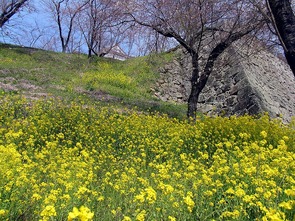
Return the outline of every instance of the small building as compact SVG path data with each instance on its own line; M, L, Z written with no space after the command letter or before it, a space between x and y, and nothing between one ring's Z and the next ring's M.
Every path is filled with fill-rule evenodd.
M104 50L105 52L103 53L103 57L108 58L110 58L123 61L131 57L125 53L120 47L121 46L115 46L110 49L106 50Z

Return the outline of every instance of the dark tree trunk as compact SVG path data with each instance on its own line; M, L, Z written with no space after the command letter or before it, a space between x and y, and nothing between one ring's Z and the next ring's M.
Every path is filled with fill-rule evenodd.
M190 119L194 121L196 120L197 109L197 105L200 93L202 92L202 88L201 88L199 83L192 83L191 92L188 101L188 110L187 115L188 119Z
M285 55L288 63L295 77L295 54L293 50L293 53L288 51L289 52L285 52Z
M273 22L278 35L281 42L283 46L286 58L289 65L295 77L295 17L294 13L292 9L290 0L267 0L269 9L272 15Z
M188 106L187 117L194 120L196 119L197 105L197 104L200 92L201 94L202 88L201 90L199 83L198 85L199 75L198 57L198 53L194 53L191 55L192 59L192 63L193 71L192 69L191 88L191 92L188 101Z
M91 48L88 48L88 58L91 58L92 54L92 52Z
M245 30L237 32L230 32L227 38L222 41L215 46L209 55L205 66L201 74L199 66L199 49L194 48L198 41L197 38L199 38L199 46L201 46L202 36L206 28L202 25L202 30L194 34L196 39L192 41L188 41L172 29L162 29L160 25L152 25L144 22L138 21L131 13L130 15L134 20L137 23L144 26L152 28L157 32L162 35L168 38L173 38L182 46L183 46L190 55L193 68L192 69L191 88L191 92L188 99L188 103L187 116L189 119L196 120L197 106L198 100L200 94L204 88L213 69L214 64L217 59L224 51L227 48L235 41L240 39L244 36L248 34L252 31L257 27L259 23L248 26ZM219 29L216 30L219 31Z
M231 44L237 40L241 39L244 36L252 31L251 27L249 30L244 30L246 31L242 32L235 33L231 35L224 41L223 41L216 45L209 55L205 66L202 74L200 75L199 69L198 62L199 55L192 50L191 49L190 53L192 56L192 63L193 67L191 83L191 93L188 100L188 110L187 115L188 117L193 119L194 120L196 119L197 105L198 100L200 94L206 85L207 81L212 72L215 63L218 58Z

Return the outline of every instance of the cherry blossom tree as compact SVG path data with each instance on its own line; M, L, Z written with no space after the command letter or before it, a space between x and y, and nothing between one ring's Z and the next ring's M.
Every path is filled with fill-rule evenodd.
M0 28L3 27L6 22L22 8L28 1L29 0L1 0L0 3Z
M76 0L43 0L43 3L50 13L58 29L58 33L61 45L62 51L62 52L66 52L69 51L69 44L72 43L74 32L75 31L77 30L75 24L76 26L76 21L79 14L80 13L81 13L88 3L88 1L86 0L82 1Z
M137 23L143 26L148 27L165 37L174 39L187 51L191 58L192 67L191 80L191 92L188 101L188 107L187 116L195 120L197 109L197 104L199 96L212 72L215 63L219 57L231 44L252 34L264 24L264 18L257 12L257 8L252 5L250 1L246 0L151 0L147 1L141 0L130 0L120 4L125 8L127 14Z
M102 56L110 50L115 46L119 45L123 38L123 34L126 29L126 24L123 19L123 15L121 11L116 6L117 1L111 0L89 0L87 5L85 9L79 18L79 26L84 38L87 45L88 51L88 58L93 54L97 56Z

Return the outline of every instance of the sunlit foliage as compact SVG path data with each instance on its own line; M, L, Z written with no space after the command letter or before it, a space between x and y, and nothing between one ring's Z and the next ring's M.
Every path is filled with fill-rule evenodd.
M139 220L293 220L295 212L295 139L294 122L289 125L284 125L278 120L270 120L267 114L258 119L249 116L239 117L203 117L193 124L157 114L151 115L123 110L119 113L111 108L96 108L80 103L65 104L61 101L51 100L28 101L20 97L1 95L0 108L0 220Z

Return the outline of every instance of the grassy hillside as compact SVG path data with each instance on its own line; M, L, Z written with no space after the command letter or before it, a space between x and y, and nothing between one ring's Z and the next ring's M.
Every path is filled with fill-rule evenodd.
M155 69L169 59L169 55L140 58L122 62L99 59L89 63L85 55L69 55L3 45L0 52L1 91L0 96L0 220L39 221L154 221L234 220L239 221L266 220L275 221L295 219L295 120L287 126L278 120L272 120L266 115L258 117L245 116L239 117L201 117L194 123L190 123L185 120L169 117L162 112L179 116L181 107L164 104L154 99L150 92L150 88L157 76ZM163 110L160 114L150 113L148 109Z
M81 99L85 102L101 106L108 105L116 106L118 108L126 108L131 109L135 107L142 111L159 111L172 116L181 117L185 116L185 105L178 105L161 102L152 95L152 88L156 79L159 77L157 71L158 67L164 64L171 59L172 54L155 55L131 59L123 62L110 59L100 58L93 58L90 62L86 55L80 54L68 54L45 51L32 48L25 48L17 46L0 44L0 90L12 93L20 93L32 98L49 97L58 97L67 101L71 101Z

